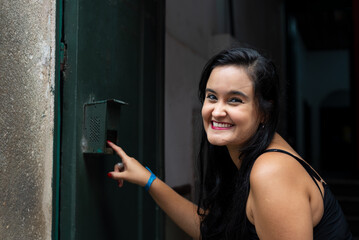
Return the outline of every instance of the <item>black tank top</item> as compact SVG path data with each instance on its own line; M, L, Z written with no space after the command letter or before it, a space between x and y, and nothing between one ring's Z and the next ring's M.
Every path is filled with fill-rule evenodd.
M318 174L305 162L296 156L286 151L279 149L269 149L263 152L278 152L290 155L298 161L305 169L311 177L319 189L323 198L324 208L324 212L322 218L318 224L314 227L313 232L313 240L349 240L353 239L352 235L349 229L347 222L340 206L338 202L330 190L328 185L324 183ZM249 239L259 239L254 225L247 219L247 226L249 235ZM321 190L316 180L322 182L324 190L324 195Z

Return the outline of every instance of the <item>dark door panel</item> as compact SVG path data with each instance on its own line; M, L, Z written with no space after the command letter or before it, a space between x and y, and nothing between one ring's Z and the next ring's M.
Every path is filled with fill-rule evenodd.
M127 183L122 189L118 188L115 182L107 178L107 172L112 171L114 164L120 160L116 155L92 155L84 157L82 150L82 144L84 121L84 103L109 99L119 99L130 104L121 107L121 115L118 124L118 142L128 154L140 160L144 165L148 165L160 177L162 170L162 114L163 104L162 100L163 84L162 64L163 40L163 1L147 1L95 0L87 1L79 0L77 1L64 1L64 35L63 40L66 46L66 62L61 81L63 91L62 98L62 120L60 194L59 234L61 239L162 239L161 213L143 189Z

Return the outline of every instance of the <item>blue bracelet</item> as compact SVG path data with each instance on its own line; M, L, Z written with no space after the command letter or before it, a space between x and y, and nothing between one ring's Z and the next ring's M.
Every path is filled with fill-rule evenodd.
M147 183L144 188L145 188L146 192L147 190L148 192L151 185L156 178L156 175L154 174L153 173L146 165L146 169L151 173L151 175Z

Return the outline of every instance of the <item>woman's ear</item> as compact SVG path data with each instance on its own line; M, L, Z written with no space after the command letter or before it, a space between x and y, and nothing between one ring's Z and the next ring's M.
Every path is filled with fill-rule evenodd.
M267 117L265 113L261 113L259 118L260 122L260 125L265 125L266 121L267 121Z

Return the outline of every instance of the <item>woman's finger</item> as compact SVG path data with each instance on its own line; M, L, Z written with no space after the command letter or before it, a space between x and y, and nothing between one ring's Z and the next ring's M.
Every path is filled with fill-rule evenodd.
M125 173L124 172L112 171L114 172L110 172L107 174L109 178L111 178L118 181L123 179Z
M116 180L117 180L119 188L120 186L121 188L124 184L123 173L124 175L123 171L119 172L120 171L113 171L115 172L110 172L107 174L109 178Z
M121 178L119 181L118 179L118 185L119 187L123 187L124 182Z
M123 151L123 149L110 141L107 141L108 145L114 150L115 150L115 151L122 159L130 157Z

